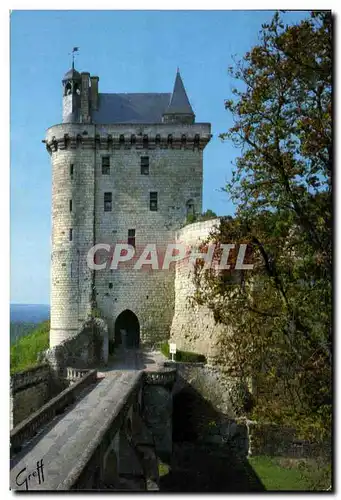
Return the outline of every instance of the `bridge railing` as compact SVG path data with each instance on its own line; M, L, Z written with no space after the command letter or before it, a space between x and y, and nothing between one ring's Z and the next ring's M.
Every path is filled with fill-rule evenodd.
M67 367L66 370L66 379L70 382L75 382L82 378L88 373L91 371L88 369L84 369L69 367Z
M157 371L144 371L144 381L149 385L154 385L171 386L175 383L176 377L176 372L177 374L176 368L171 368L166 367L160 369Z
M57 415L63 412L66 407L73 403L82 390L97 380L97 370L91 370L76 382L48 402L14 428L12 430L10 434L11 456L19 451L25 441L35 436L44 425L50 421Z

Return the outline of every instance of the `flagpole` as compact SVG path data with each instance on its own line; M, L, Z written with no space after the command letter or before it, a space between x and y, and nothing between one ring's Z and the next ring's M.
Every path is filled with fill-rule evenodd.
M74 47L72 51L72 68L74 71L74 57L76 51L77 53L79 49L78 47Z

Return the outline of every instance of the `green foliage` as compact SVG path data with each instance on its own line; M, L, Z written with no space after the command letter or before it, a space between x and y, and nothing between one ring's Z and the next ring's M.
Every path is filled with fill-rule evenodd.
M22 322L11 322L10 325L10 341L11 345L17 341L20 337L27 335L32 331L33 331L36 326L36 323Z
M199 261L195 270L196 291L193 297L194 302L208 306L212 310L215 320L233 329L233 335L222 336L220 340L220 361L231 374L255 378L259 389L252 417L295 426L303 436L315 440L326 439L331 434L332 392L331 388L332 366L332 110L331 100L332 64L331 14L326 11L312 13L307 19L294 26L285 26L277 12L270 24L263 24L259 43L230 69L230 74L239 81L238 89L233 89L234 98L226 101L226 108L232 113L234 125L222 138L231 140L240 149L231 182L223 189L237 205L235 218L222 220L221 227L207 240L216 244L215 256L218 260L222 251L221 244L248 244L246 261L254 265L252 271L237 272L233 270L237 252L232 250L229 261L232 269L217 273L214 269L205 270Z
M204 221L205 220L209 220L217 217L216 213L209 209L207 210L201 214L200 219L200 220Z
M188 214L186 220L186 224L190 224L196 222L197 222L198 218L195 214Z
M170 471L170 466L167 464L160 461L158 465L159 476L161 477L167 475Z
M50 321L45 321L39 325L29 334L18 339L15 344L10 347L10 364L11 374L37 365L37 354L49 348L49 339Z
M201 214L188 214L186 220L186 225L189 224L196 222L201 222L207 220L213 219L217 217L217 215L211 210L209 209L207 210Z
M182 351L178 350L174 356L174 360L180 362L187 362L191 363L202 362L206 363L206 358L204 355L196 353L186 351ZM166 357L169 359L172 357L169 351L169 343L166 342L161 345L161 351L164 355Z
M94 306L93 305L90 316L92 318L99 318L101 317L101 313L98 307Z
M257 456L248 458L251 465L268 491L320 491L325 490L331 486L331 466L318 460L290 459L286 459L277 457Z

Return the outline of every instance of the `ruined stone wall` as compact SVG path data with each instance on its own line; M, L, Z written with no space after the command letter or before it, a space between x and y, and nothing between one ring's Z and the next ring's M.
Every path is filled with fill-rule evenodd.
M178 350L189 351L205 355L208 362L213 364L217 353L217 340L220 334L227 334L226 328L215 322L212 312L206 306L192 305L189 298L195 294L195 285L193 279L193 267L189 266L188 259L184 261L180 261L176 264L175 287L175 309L171 329L171 341L176 343ZM194 249L204 241L215 227L219 227L219 219L214 219L195 223L186 226L176 233L177 243L184 243L186 247Z
M10 428L13 428L48 401L52 395L51 375L49 367L46 363L42 365L11 375L10 380Z
M122 311L128 309L135 313L139 321L142 342L152 344L168 338L174 311L174 268L169 270L154 270L148 265L141 270L123 268L116 270L106 269L92 273L86 264L86 254L94 243L128 243L128 229L135 229L136 239L136 252L138 257L147 243L153 244L163 253L168 242L175 242L175 232L183 224L186 217L186 203L192 199L196 213L202 212L202 188L203 150L210 138L210 124L107 125L64 124L51 127L47 133L47 146L51 151L53 170L53 213L51 301L51 326L50 343L51 347L76 334L80 326L89 315L92 290L101 314L107 321L111 338L113 337L115 320ZM149 192L158 192L158 211L149 211ZM141 175L140 156L149 156L149 175ZM101 156L110 156L110 175L102 174ZM104 212L104 192L112 192L112 211ZM73 227L73 241L69 243L69 229ZM70 178L70 164L74 165L73 179ZM163 255L159 256L159 267L163 262ZM72 198L72 213L68 208Z
M107 361L108 349L108 335L107 326L104 320L99 318L94 318L86 321L76 335L47 350L43 355L44 359L49 363L53 370L54 377L58 379L66 378L67 374L66 367L81 368L87 368L99 363Z

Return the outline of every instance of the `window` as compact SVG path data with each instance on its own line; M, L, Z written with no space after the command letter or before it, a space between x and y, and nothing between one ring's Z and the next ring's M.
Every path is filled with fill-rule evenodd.
M72 200L69 200L69 211L72 212Z
M112 289L113 288L113 284L111 281L108 285L109 289Z
M194 216L195 214L194 203L195 202L191 199L186 202L186 214L187 216L192 215Z
M149 175L149 157L147 156L142 156L141 159L141 174L144 175Z
M158 200L158 193L156 192L150 192L150 211L157 211L158 207L157 208Z
M107 212L112 210L112 193L110 192L105 192L104 195L104 211Z
M70 166L70 176L71 180L73 179L74 171L74 166L72 163Z
M102 174L105 175L109 175L110 173L110 157L108 156L103 156L102 159Z
M73 230L71 227L69 230L69 241L72 241L73 239Z
M135 229L129 229L128 232L128 245L130 245L134 247L135 249Z
M68 82L65 87L65 94L63 95L67 96L65 95L70 95L72 91L72 87L70 82Z

